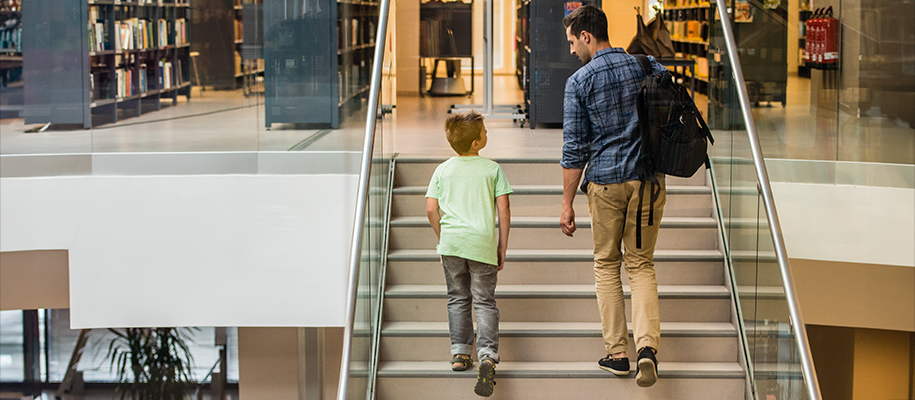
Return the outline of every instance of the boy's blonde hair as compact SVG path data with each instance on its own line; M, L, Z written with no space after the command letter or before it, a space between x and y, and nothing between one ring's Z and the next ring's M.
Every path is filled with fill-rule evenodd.
M464 113L455 113L448 117L445 123L445 127L446 137L453 150L460 155L466 154L470 151L473 141L481 139L481 134L483 127L483 116L474 110Z

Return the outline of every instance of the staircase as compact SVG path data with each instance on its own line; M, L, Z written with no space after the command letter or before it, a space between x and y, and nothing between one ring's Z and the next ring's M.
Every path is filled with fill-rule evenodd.
M740 340L732 319L732 299L726 281L711 190L705 184L704 170L691 179L668 178L668 196L655 257L660 302L661 330L659 381L651 388L639 388L635 382L635 348L629 350L633 373L623 378L599 369L596 361L605 355L594 288L591 230L586 196L579 194L575 202L578 230L572 239L561 234L558 224L562 192L561 169L556 160L499 160L515 192L511 195L512 225L506 264L500 275L496 294L501 315L499 351L502 361L497 367L494 399L745 399L745 374L738 361ZM442 160L397 160L395 175L376 395L378 399L473 399L477 367L465 372L451 372L444 275L434 248L437 240L426 219L424 194L433 171ZM623 280L629 314L628 280Z

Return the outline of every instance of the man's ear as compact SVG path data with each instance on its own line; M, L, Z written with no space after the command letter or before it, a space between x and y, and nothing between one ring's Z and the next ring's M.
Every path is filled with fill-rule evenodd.
M588 45L593 37L590 33L586 31L582 31L580 35L580 39L578 39L584 43L584 44Z

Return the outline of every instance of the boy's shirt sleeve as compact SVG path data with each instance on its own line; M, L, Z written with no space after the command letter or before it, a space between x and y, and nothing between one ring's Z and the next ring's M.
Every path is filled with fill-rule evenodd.
M512 194L513 191L500 165L497 169L497 172L494 183L494 187L495 197Z
M440 172L439 174L440 169L438 167L434 173L431 180L425 196L427 198L432 198L439 199L441 195L441 189L439 184L440 180Z

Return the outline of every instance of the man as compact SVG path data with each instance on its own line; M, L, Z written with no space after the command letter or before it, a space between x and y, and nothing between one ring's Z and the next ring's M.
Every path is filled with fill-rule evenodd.
M636 218L640 209L643 214L641 221L647 221L652 208L649 194L641 195L636 165L640 144L636 103L638 89L645 75L637 59L620 48L611 48L607 33L607 18L600 9L587 5L577 9L563 19L571 54L578 56L584 65L566 81L563 130L564 141L561 164L563 171L563 200L560 224L563 233L571 237L576 229L573 202L578 185L587 195L592 222L595 263L594 267L597 297L602 323L602 332L608 356L599 360L599 367L618 375L629 375L630 366L627 351L629 347L620 270L623 259L630 280L634 336L638 357L636 381L639 386L650 387L657 381L657 353L660 333L657 287L653 259L653 254L666 197L664 174L657 174L661 192L654 203L654 223L650 226L643 222L639 236ZM659 73L666 69L651 58L654 72ZM620 251L621 243L625 248L625 255Z

